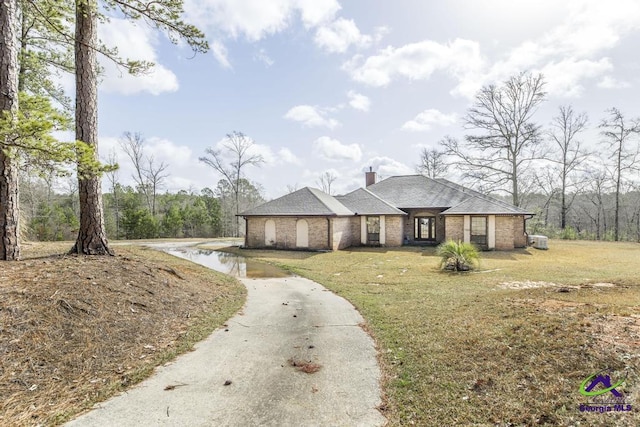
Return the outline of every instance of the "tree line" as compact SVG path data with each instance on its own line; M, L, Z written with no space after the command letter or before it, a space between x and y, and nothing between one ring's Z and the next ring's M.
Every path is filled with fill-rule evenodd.
M546 100L544 75L523 72L499 84L485 85L478 93L463 119L463 125L466 133L462 139L447 136L440 141L437 148L423 148L416 170L433 178L442 177L454 164L465 182L481 191L504 196L513 204L538 214L529 222L530 232L543 232L554 237L640 241L640 118L631 118L617 108L609 108L597 125L599 138L588 145L583 139L590 125L586 113L576 112L571 105L560 106L550 124L544 127L534 119L539 106Z
M109 239L187 238L194 237L238 237L243 229L238 213L264 202L260 185L244 177L244 168L250 164L259 166L261 158L250 154L253 141L240 132L234 132L228 135L220 150L209 149L207 153L215 153L219 161L217 165L227 171L213 189L183 190L173 193L164 190L171 166L164 162L158 163L148 151L145 139L141 133L125 132L119 141L120 151L124 153L133 170L129 181L133 185L124 185L120 169L112 168L106 172L108 187L103 195L104 205L105 233ZM59 177L51 170L48 175L37 174L32 170L22 170L21 178L22 195L20 209L23 220L22 233L26 238L36 240L72 240L80 225L77 181L71 177ZM115 163L115 154L111 153L109 163ZM224 160L236 157L230 163ZM237 161L239 149L241 161ZM247 158L253 159L249 164Z

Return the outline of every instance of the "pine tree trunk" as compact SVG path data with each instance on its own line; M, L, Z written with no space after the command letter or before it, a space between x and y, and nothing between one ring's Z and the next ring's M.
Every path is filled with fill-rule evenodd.
M97 67L95 46L97 45L97 0L76 0L76 29L75 52L76 74L76 140L84 142L93 148L93 154L97 160L98 153L97 102ZM71 252L88 255L114 255L108 245L104 224L104 220L100 176L92 170L85 170L79 163L78 168L78 174L80 210L80 223L77 241Z
M19 237L18 173L17 165L13 150L11 150L9 141L0 141L0 260L16 260L20 258ZM18 73L17 14L17 0L0 0L0 114L7 112L14 117L18 109Z

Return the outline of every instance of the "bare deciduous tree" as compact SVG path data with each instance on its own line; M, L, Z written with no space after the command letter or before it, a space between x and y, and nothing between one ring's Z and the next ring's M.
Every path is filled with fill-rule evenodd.
M165 173L169 165L162 161L159 165L155 164L154 156L145 156L145 138L139 133L125 132L119 142L122 149L133 164L135 170L132 176L139 190L143 195L147 204L148 211L155 216L156 214L156 206L157 192L161 188L162 184L169 175Z
M317 182L317 184L323 192L332 195L332 184L337 180L337 176L331 171L324 171L320 176Z
M132 176L140 192L144 195L149 210L151 213L151 198L147 180L144 174L145 166L144 145L145 141L143 136L138 132L133 133L128 131L127 130L119 140L119 145L132 163L134 167L134 172Z
M466 136L464 145L452 138L445 138L442 143L447 153L458 158L456 163L467 176L482 183L485 190L502 190L511 195L513 204L520 207L522 200L522 190L520 184L532 161L541 157L542 130L533 120L533 116L539 106L545 99L543 76L522 73L509 79L500 86L492 85L483 87L476 96L474 105L470 108L465 118L465 128L479 133Z
M589 185L585 192L585 196L588 201L588 206L583 207L583 211L587 216L594 227L596 240L600 240L607 234L607 220L605 206L605 199L606 195L609 190L608 185L609 180L607 172L603 169L594 168L587 173Z
M609 157L612 163L612 172L615 188L614 237L615 241L619 240L620 201L623 182L627 173L632 170L637 169L637 164L640 157L640 145L637 138L640 133L640 119L627 120L623 113L614 107L606 111L609 116L603 120L599 126L602 135L608 144L611 151Z
M120 227L119 229L120 221L120 203L118 192L119 194L119 169L114 168L106 174L111 188L110 189L112 193L115 218L116 235L116 239L118 239L120 235ZM108 163L111 164L117 164L117 156L115 150L109 154Z
M440 150L423 148L420 157L420 163L416 166L416 171L421 174L430 178L438 178L444 175L449 165L446 161L446 153Z
M219 149L207 148L205 151L208 156L200 157L199 160L211 167L222 176L232 189L235 200L235 210L236 218L234 235L239 238L240 232L240 219L238 215L240 207L239 199L241 190L241 181L244 171L247 166L259 166L264 163L264 157L251 149L254 144L252 139L241 132L235 131L227 135L223 143L222 142L223 149ZM233 158L228 163L225 159L225 155Z
M549 134L560 154L559 159L550 159L559 164L560 196L561 200L560 223L561 229L566 229L566 224L567 212L571 207L575 198L578 193L576 186L577 182L570 183L570 177L577 171L587 158L589 154L581 149L581 141L577 138L579 134L585 130L588 120L586 113L575 114L571 106L560 106L558 115L553 118ZM568 199L567 191L572 186L574 190L572 196Z
M169 165L161 161L159 165L155 165L153 156L147 158L147 166L144 171L146 179L148 190L151 196L151 214L155 216L156 214L156 205L157 193L161 188L165 180L170 175L165 172Z

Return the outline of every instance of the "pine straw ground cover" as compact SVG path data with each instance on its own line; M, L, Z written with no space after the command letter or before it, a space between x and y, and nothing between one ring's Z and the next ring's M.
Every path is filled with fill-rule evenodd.
M22 262L0 262L0 425L56 425L150 375L155 367L188 350L236 312L245 301L245 289L236 280L196 265L156 251L132 247L116 247L116 257L81 257L59 255L71 248L71 243L24 244Z
M551 241L548 252L529 249L512 252L483 252L479 271L470 273L451 273L438 270L439 260L433 248L368 249L364 248L320 254L270 251L240 251L245 255L253 256L284 267L317 281L351 301L365 317L367 326L377 343L383 372L384 403L381 409L392 425L557 426L640 426L640 244L623 243ZM580 385L588 376L606 368L627 370L628 377L621 389L634 410L629 413L585 413L578 408L588 400L579 393Z

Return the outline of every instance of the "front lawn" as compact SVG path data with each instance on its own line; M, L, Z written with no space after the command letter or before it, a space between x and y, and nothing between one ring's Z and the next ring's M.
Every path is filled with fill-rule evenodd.
M434 248L364 248L328 253L311 253L244 250L243 254L260 258L317 281L352 302L365 317L367 326L377 343L384 375L385 403L381 409L393 425L640 425L638 402L640 385L640 244L563 241L551 241L549 251L530 249L511 252L484 252L478 270L470 273L451 273L438 270L439 261ZM606 368L629 372L627 379L617 390L624 391L634 411L601 413L581 412L579 407L589 399L579 393L580 385L588 376Z

